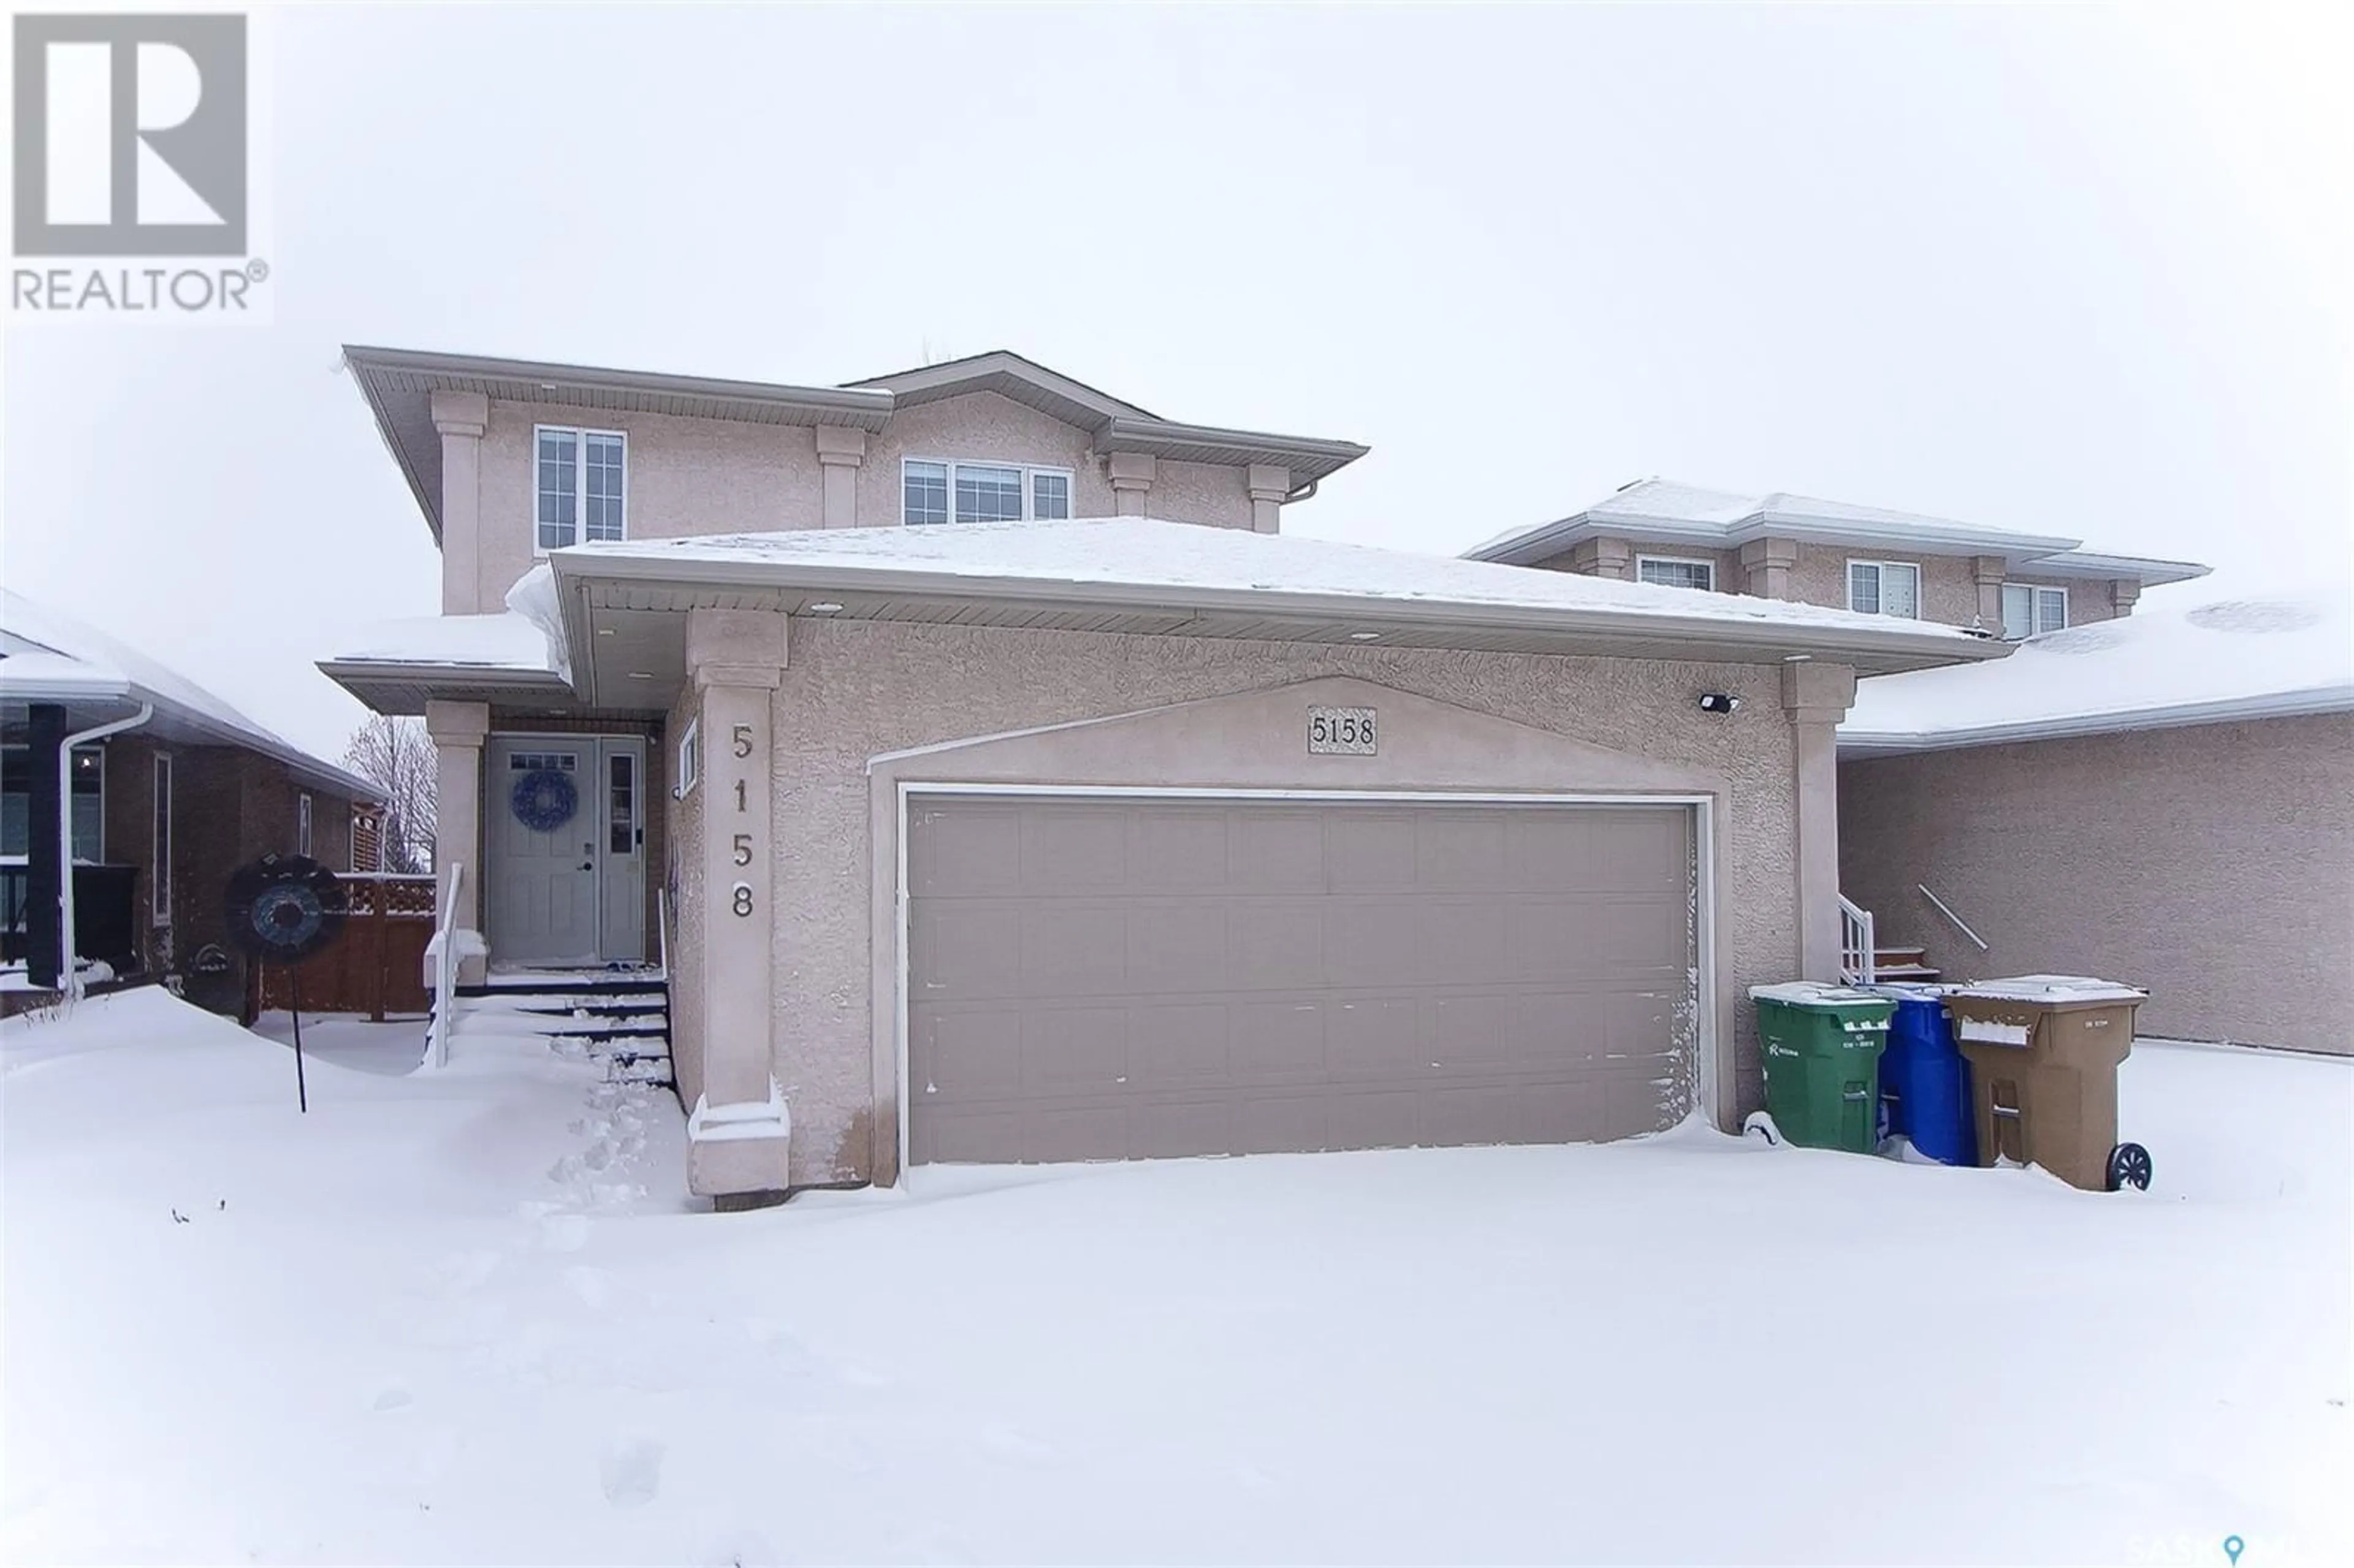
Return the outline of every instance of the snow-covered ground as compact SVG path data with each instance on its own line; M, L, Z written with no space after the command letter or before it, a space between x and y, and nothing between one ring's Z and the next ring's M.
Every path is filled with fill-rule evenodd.
M2157 1160L2149 1193L2081 1194L2033 1171L1968 1171L1763 1147L1694 1130L1616 1147L1423 1151L917 1175L911 1192L808 1193L779 1211L715 1216L684 1202L676 1106L520 1043L486 1042L441 1075L398 1075L416 1027L306 1022L312 1113L298 1118L286 1049L146 990L0 1027L5 1143L5 1474L0 1551L8 1560L576 1563L1030 1560L2221 1563L2226 1535L2245 1542L2239 1568L2353 1560L2354 1064L2144 1044L2124 1070L2124 1126Z

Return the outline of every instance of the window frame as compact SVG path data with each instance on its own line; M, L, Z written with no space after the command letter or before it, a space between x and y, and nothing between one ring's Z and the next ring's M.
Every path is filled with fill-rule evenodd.
M1022 513L1018 519L991 519L987 521L1016 521L1066 520L1076 515L1076 471L1071 468L974 457L961 459L907 453L901 457L900 527L950 525L968 521L957 515L957 469L961 466L1011 471L1019 474ZM917 524L907 521L907 468L913 463L944 468L947 472L946 498L948 515L945 524ZM1061 478L1065 482L1066 504L1070 509L1064 519L1040 519L1036 514L1035 479L1040 475Z
M313 854L314 818L313 795L308 791L300 791L297 798L295 853L307 857Z
M1846 607L1850 612L1919 621L1925 620L1925 575L1919 562L1857 557L1850 557L1845 563L1844 577ZM1891 568L1909 572L1913 575L1913 612L1908 616L1886 609L1885 575ZM1870 609L1860 609L1856 603L1854 570L1859 566L1872 567L1880 575L1876 581L1876 608Z
M679 781L674 792L674 799L683 800L695 789L701 778L701 753L698 718L688 721L682 734L677 747L677 769Z
M2002 586L2002 636L2005 641L2016 641L2068 629L2072 622L2072 609L2067 588L2029 583L2005 582ZM2009 597L2014 590L2026 596L2025 630L2015 633L2011 627ZM2048 601L2045 596L2056 596L2059 607L2059 624L2047 628L2043 623L2043 608Z
M159 751L153 755L151 813L151 917L153 926L163 927L171 924L173 916L173 874L175 783L173 753Z
M610 438L620 444L621 455L620 494L621 530L617 539L629 539L629 493L631 465L627 430L548 424L534 422L528 465L530 505L528 513L535 559L544 559L554 550L587 543L581 514L587 489L587 441L591 438ZM573 438L575 490L572 494L568 540L562 545L547 546L541 541L539 518L541 441L544 435L566 435Z
M1642 572L1645 566L1654 564L1701 567L1706 577L1699 591L1716 592L1715 561L1707 558L1653 554L1638 554L1635 559L1636 581L1645 583ZM1692 585L1680 584L1646 584L1651 586L1687 588Z
M106 864L108 768L106 745L101 741L72 748L76 755L87 754L96 758L95 787L88 792L77 792L74 769L69 765L66 797L61 805L68 829L69 857L76 864ZM75 801L78 793L94 800L93 839L89 856L80 854L75 821ZM27 769L27 854L30 853L29 835L30 747L26 743L10 742L0 751L23 754Z

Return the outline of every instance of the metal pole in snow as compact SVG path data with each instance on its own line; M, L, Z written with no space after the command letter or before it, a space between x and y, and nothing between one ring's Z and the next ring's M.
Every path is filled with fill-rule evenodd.
M304 1073L300 1022L299 965L288 965L287 969L290 980L294 1052L297 1065L298 1086L298 1102L302 1114L307 1114L307 1090Z

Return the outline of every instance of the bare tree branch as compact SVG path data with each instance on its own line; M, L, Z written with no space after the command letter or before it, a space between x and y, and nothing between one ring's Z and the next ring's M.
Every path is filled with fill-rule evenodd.
M384 870L408 874L430 870L436 828L437 752L419 720L376 715L355 734L345 752L345 764L382 789L386 806L384 827Z

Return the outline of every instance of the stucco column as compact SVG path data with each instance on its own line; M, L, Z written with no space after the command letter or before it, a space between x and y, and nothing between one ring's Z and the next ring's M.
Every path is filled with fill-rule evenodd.
M790 1182L790 1115L774 1076L775 991L771 947L775 933L773 813L772 703L787 658L787 617L773 611L695 609L687 617L685 658L696 699L704 771L702 954L691 971L702 988L704 1089L689 1118L689 1190L727 1209L780 1201Z
M1981 629L2000 635L2003 629L2002 590L2007 574L2007 563L2003 557L1982 556L1971 558L1977 595L1977 617Z
M1157 473L1157 459L1148 454L1115 451L1108 454L1107 472L1114 495L1116 514L1126 516L1150 515L1150 493Z
M856 527L856 485L867 442L865 431L822 424L814 429L815 447L822 475L822 525L827 529Z
M1635 574L1633 550L1627 540L1613 538L1597 538L1584 541L1573 547L1570 556L1571 570L1581 574L1622 580L1633 580Z
M1783 702L1794 731L1797 805L1796 899L1799 978L1835 982L1839 978L1840 945L1836 730L1853 700L1856 678L1851 667L1808 661L1784 664Z
M1290 471L1287 466L1252 463L1246 470L1246 485L1251 502L1254 532L1264 534L1278 533L1280 506L1290 490Z
M1743 592L1748 596L1780 600L1792 599L1791 577L1797 561L1797 545L1794 539L1769 537L1748 542L1741 546L1738 558L1744 573Z
M2142 585L2138 579L2114 579L2108 584L2110 603L2114 616L2120 618L2130 616L2140 595Z
M487 428L488 400L484 394L437 390L430 397L430 415L441 440L442 470L440 503L443 601L443 614L472 614L482 610L479 573L480 474L481 442Z
M449 868L453 863L462 865L452 926L461 930L480 934L485 870L482 859L482 751L491 721L486 703L430 700L426 705L426 728L437 750L437 789L433 869L442 892L437 895L437 915L447 888ZM461 954L460 978L462 983L476 983L482 977L482 960Z

